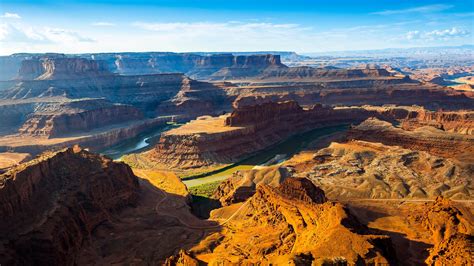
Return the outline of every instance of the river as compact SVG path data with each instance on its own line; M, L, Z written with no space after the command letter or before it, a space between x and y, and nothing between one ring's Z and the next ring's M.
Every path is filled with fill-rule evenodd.
M192 187L218 181L224 180L234 173L235 171L252 169L256 166L263 165L272 165L277 164L290 157L296 153L306 148L310 143L319 138L347 129L349 125L341 125L337 126L333 126L315 129L301 134L295 135L280 143L262 151L239 162L212 172L193 177L183 179L183 181L188 187Z
M136 137L129 139L100 151L100 154L106 155L114 160L119 160L122 156L133 153L137 153L142 151L146 149L154 143L154 139L158 138L163 132L168 130L179 125L175 124L168 124L166 125L160 126L149 130L136 136Z

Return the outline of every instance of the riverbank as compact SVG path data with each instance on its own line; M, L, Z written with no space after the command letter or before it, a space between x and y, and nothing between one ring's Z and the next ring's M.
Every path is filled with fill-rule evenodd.
M224 180L230 176L235 172L241 170L248 170L268 162L276 157L280 157L283 155L288 158L306 148L311 144L313 144L316 140L338 132L347 130L349 125L337 125L339 126L334 126L315 129L301 134L295 135L278 144L257 153L237 163L215 170L197 175L184 177L182 178L187 187L190 188L210 183ZM281 163L281 160L274 160L274 162L267 165L272 165Z

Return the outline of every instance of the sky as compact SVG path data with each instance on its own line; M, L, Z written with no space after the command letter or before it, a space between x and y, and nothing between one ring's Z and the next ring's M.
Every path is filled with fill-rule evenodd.
M53 52L66 53L148 51L194 52L263 51L294 51L301 53L353 50L464 45L474 43L474 0L456 0L446 1L424 0L411 1L407 0L327 0L323 1L297 0L288 1L274 0L236 0L232 1L218 0L137 0L133 1L115 0L83 1L17 0L0 0L0 55L24 52Z

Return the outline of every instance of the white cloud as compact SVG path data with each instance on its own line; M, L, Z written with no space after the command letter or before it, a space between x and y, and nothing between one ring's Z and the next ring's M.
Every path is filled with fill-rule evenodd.
M449 29L440 30L426 31L423 32L415 30L416 31L410 31L406 33L406 39L411 40L447 40L462 37L469 36L470 32L466 30L457 28L458 27L453 27Z
M102 21L98 22L91 23L92 26L95 26L110 27L117 25L114 23Z
M90 38L85 37L76 32L66 29L46 27L34 27L29 25L23 24L2 23L0 26L0 42L7 43L66 43L89 42L93 42L94 40Z
M181 22L169 23L158 23L138 22L132 23L133 26L146 30L165 33L188 34L194 35L201 34L224 34L228 35L230 33L252 33L266 31L285 31L289 30L296 31L303 31L310 28L304 28L297 24L285 24L263 23L244 23L237 21L230 21L221 23L205 22L185 23Z
M13 13L5 12L4 14L0 16L2 18L18 19L21 19L21 16L19 14L15 13Z
M387 10L376 12L371 13L371 14L382 15L393 15L411 13L428 13L437 12L449 9L453 7L453 5L439 4L433 4L435 5L431 5L421 6L412 8L393 10Z

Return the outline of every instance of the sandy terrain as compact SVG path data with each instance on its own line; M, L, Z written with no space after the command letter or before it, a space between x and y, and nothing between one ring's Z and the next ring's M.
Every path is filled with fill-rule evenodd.
M3 152L5 153L0 153L0 169L4 169L13 166L22 162L30 158L30 154L26 153L21 153Z

